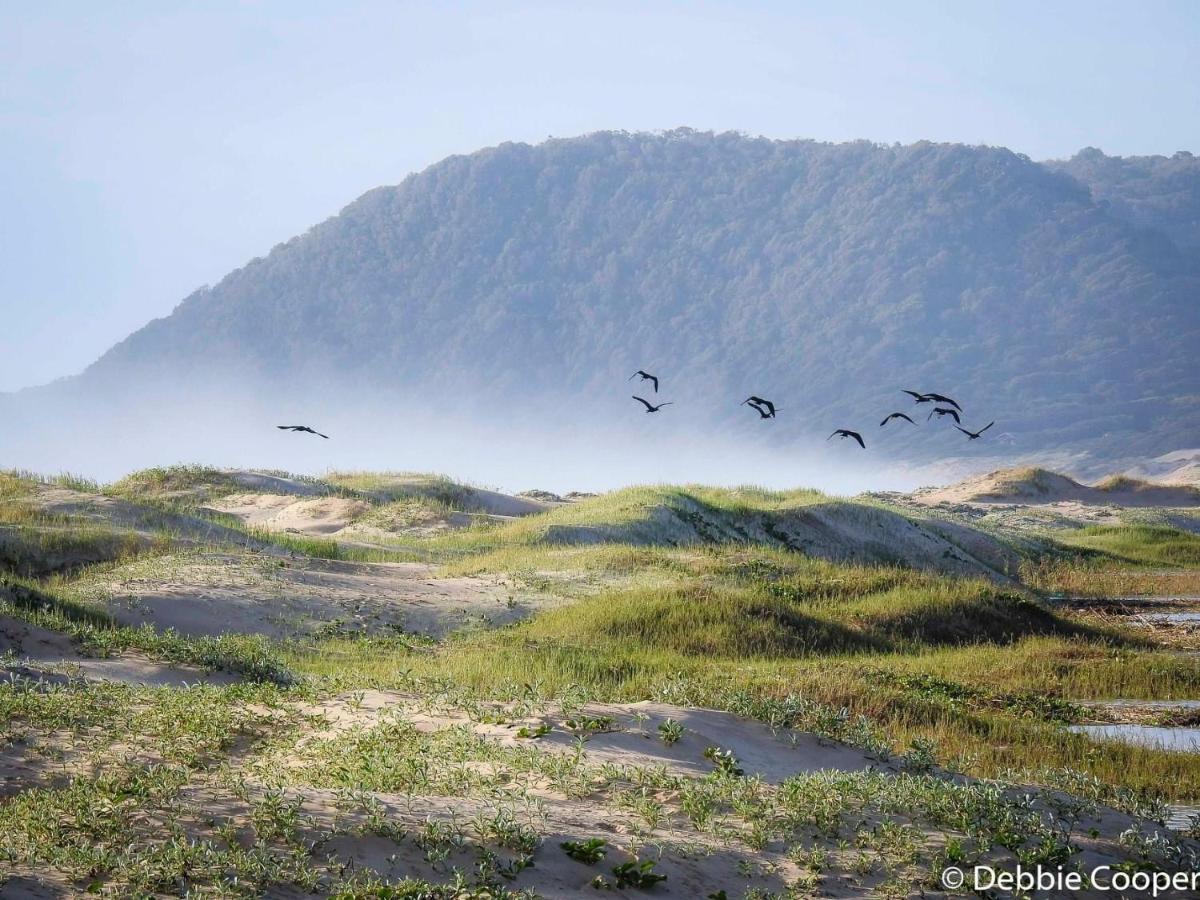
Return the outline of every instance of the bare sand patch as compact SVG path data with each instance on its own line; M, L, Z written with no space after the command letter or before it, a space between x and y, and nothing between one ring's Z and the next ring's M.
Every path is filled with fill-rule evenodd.
M99 603L122 624L172 628L187 636L249 633L281 638L308 635L325 628L364 633L412 632L438 637L463 627L501 625L526 617L534 611L563 601L549 595L515 589L498 577L435 578L435 567L420 563L361 563L298 557L286 559L248 554L207 553L159 560L151 570L127 565L84 590L82 598Z
M228 496L207 504L207 508L217 512L236 516L248 525L274 531L280 531L320 536L333 536L370 510L371 505L364 501L331 496L297 498L291 495L251 493L241 493Z
M503 746L534 746L543 751L573 753L582 734L584 754L591 763L662 767L669 773L701 778L712 772L715 764L704 756L707 747L732 751L746 773L776 784L799 773L829 770L848 772L893 767L857 749L807 732L771 728L763 723L721 711L644 701L630 704L590 704L569 712L554 704L535 715L518 716L499 724L475 721L464 711L452 707L432 708L419 697L398 692L370 690L304 707L303 712L321 723L312 734L324 738L379 723L389 716L400 717L422 731L435 731L463 725ZM669 721L678 724L683 731L674 743L664 741L658 727ZM532 728L548 724L553 730L535 740L519 737L521 727ZM606 724L599 728L577 727L588 719Z

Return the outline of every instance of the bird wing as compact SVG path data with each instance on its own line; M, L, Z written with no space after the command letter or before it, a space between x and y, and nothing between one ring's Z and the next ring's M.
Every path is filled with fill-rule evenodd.
M659 382L657 376L648 376L649 380L651 380L653 384L654 392L656 393L658 392Z
M929 421L935 413L936 409L932 410L931 410L930 414L927 417L927 421Z
M995 424L993 420L986 426L979 431L978 434L982 434L983 432L987 430Z
M668 401L660 404L659 404L658 408L660 408L667 405L673 405L673 401Z
M835 431L828 436L830 437L827 437L827 441L831 439L832 437L837 435L841 433L840 429Z
M910 422L910 424L916 424L909 416L903 413L895 413L894 416L905 419L905 420Z
M963 433L969 436L969 437L974 436L973 433L963 428L958 425L954 426Z
M961 407L951 398L941 395L930 395L939 402L948 404L961 412Z
M296 426L284 425L278 425L277 428L281 430L292 430L296 428Z
M860 434L856 432L847 431L846 434L849 436L854 438L860 445L865 450L865 444Z
M328 439L328 435L313 430L312 433L317 435L323 438Z
M947 413L953 417L956 423L960 423L961 421L958 413L952 410L948 410Z
M898 414L889 414L884 420L880 422L880 427L884 427L888 422Z
M903 392L910 395L915 399L919 401L925 398L925 395L909 390L903 390Z
M775 406L771 401L767 400L761 400L762 404L766 406L772 416L774 416L776 410Z
M635 395L631 398L637 400L640 402L646 407L648 411L654 409L651 403L644 399Z
M627 380L631 380L641 374L640 372L636 372L627 379Z

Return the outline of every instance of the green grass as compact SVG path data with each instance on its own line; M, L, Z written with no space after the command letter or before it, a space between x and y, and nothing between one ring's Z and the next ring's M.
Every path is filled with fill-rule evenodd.
M444 475L400 472L382 472L329 471L324 476L324 481L339 488L351 491L356 495L384 503L406 500L425 499L452 510L464 510L468 508L472 487L457 482Z
M67 472L52 476L44 476L34 473L18 470L0 470L0 501L15 497L32 495L40 485L58 486L86 493L97 493L100 489L99 484L93 479Z
M563 547L515 544L460 558L445 570L454 574L505 573L521 582L570 594L575 601L511 628L460 636L436 648L376 644L366 653L350 642L293 645L287 656L291 667L332 684L404 687L412 677L451 684L481 697L511 695L529 684L552 696L579 690L599 700L632 701L648 698L747 711L759 702L797 695L834 710L844 708L877 723L896 749L916 739L932 740L967 771L980 776L1076 767L1109 783L1161 789L1173 797L1200 797L1200 763L1193 757L1088 742L1059 728L1072 713L1068 700L1114 697L1178 698L1200 696L1200 673L1187 659L1160 654L1136 634L1097 628L1039 605L1022 592L983 581L937 576L889 566L854 566L818 560L776 548L734 545L670 548L609 544ZM920 675L971 688L957 704L920 684Z
M211 499L244 490L229 474L213 467L198 465L177 465L166 467L156 467L140 470L104 487L104 491L113 496L137 502L149 502L178 495L189 495L199 499Z
M680 486L659 485L626 488L565 505L500 526L486 525L431 539L430 546L456 555L541 543L607 542L647 544L693 541L698 538L716 541L747 541L742 521L752 517L771 516L829 500L823 495L813 490L771 491L754 487L723 489L694 485Z
M1056 536L1059 543L1066 548L1084 551L1087 559L1106 562L1111 561L1142 566L1200 567L1200 535L1167 526L1139 525L1092 526Z
M942 758L957 769L977 776L998 777L1013 771L1028 773L1063 767L1078 769L1107 783L1187 801L1200 798L1200 761L1194 756L1098 742L1062 731L1061 721L1072 716L1070 697L1197 696L1197 672L1186 662L1136 654L1072 640L1035 638L1002 647L945 648L924 653L839 656L814 655L806 659L692 653L693 638L676 633L672 650L642 642L631 645L559 637L555 640L521 627L499 634L472 635L434 651L402 645L376 646L368 656L350 642L294 647L287 658L291 667L331 685L371 684L420 692L450 688L481 698L515 696L532 686L545 697L576 695L598 701L631 702L645 699L722 709L769 720L799 702L806 714L779 722L849 740L854 736L828 723L864 721L896 752L917 739L932 741ZM911 677L929 675L965 689L961 699ZM735 652L743 642L739 637L726 645Z
M28 576L42 576L58 572L75 570L96 563L130 558L146 552L161 552L173 544L174 536L164 531L146 538L131 529L116 526L82 516L51 513L40 507L33 497L40 483L15 477L10 473L0 473L0 570Z
M547 853L561 854L558 836L586 843L594 834L558 834L548 847L538 819L547 796L573 798L631 825L596 872L611 885L650 862L665 873L677 848L661 837L668 826L746 865L780 866L785 858L799 874L796 892L821 890L825 870L877 895L902 897L935 887L932 879L946 861L995 860L1056 864L1073 859L1072 838L1091 802L1155 814L1157 799L1200 800L1200 756L1094 742L1063 730L1085 711L1073 701L1095 699L1200 697L1200 671L1192 659L1163 652L1140 633L1099 625L1042 604L1033 590L898 566L826 562L788 549L768 528L829 499L816 492L664 486L625 489L505 525L474 526L456 534L396 535L383 550L297 535L257 533L225 517L215 519L301 556L372 562L425 558L442 564L437 575L502 580L517 599L529 589L571 600L534 617L498 630L465 630L439 642L410 635L328 635L279 644L247 635L200 638L120 626L91 602L113 581L189 578L200 584L223 565L261 565L263 579L280 560L260 554L233 559L220 546L128 548L119 560L63 577L0 577L0 613L69 636L84 654L134 653L244 674L248 683L186 691L135 689L115 685L30 686L27 681L0 683L0 720L9 749L30 773L16 795L0 803L0 845L6 862L24 870L60 872L71 889L135 896L191 891L195 895L256 896L284 884L302 892L344 897L503 896L521 886L521 871ZM649 701L723 709L779 728L799 728L890 758L906 772L800 775L779 785L737 775L745 765L715 745L703 765L713 767L703 778L673 774L658 767L599 764L585 754L611 722L585 703ZM1194 535L1150 523L1057 532L1024 574L1041 591L1064 572L1080 579L1194 577L1200 555ZM329 473L329 490L371 501L367 522L403 529L464 508L466 488L439 477ZM234 490L220 471L188 466L144 471L112 490L156 509L193 510L200 498ZM0 473L0 528L33 530L51 548L55 540L91 547L99 539L84 522L43 516L30 499L44 481L23 473ZM340 856L339 841L367 838L419 850L430 869L390 885ZM354 717L367 688L396 689L429 714L453 715L449 727L416 727L404 715L362 713L361 723L336 726L310 714L309 703ZM948 782L931 773L937 764L975 776L1064 787L1080 800L1007 790L1001 784ZM1153 847L1135 833L1119 838L1131 865L1170 864L1174 846ZM420 798L472 799L481 811L471 819L425 817ZM526 736L513 747L475 729L527 722ZM678 733L672 753L695 736ZM389 812L376 796L399 798Z
M314 536L294 534L238 525L238 529L255 539L303 556L321 559L376 563L421 561L423 557L414 551L357 545Z

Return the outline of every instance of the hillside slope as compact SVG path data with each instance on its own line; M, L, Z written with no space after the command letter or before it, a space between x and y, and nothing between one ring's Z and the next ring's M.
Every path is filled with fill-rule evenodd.
M679 131L661 135L605 133L535 145L509 144L442 161L399 185L370 191L338 215L194 295L111 350L75 383L83 392L103 383L201 383L236 373L273 383L338 383L427 392L431 402L462 394L494 409L569 394L582 418L595 398L619 394L630 371L644 365L667 376L671 395L716 424L746 413L735 405L750 391L775 397L787 411L774 431L781 437L852 425L874 429L882 414L907 406L900 387L957 393L972 426L999 419L997 431L1019 452L1069 445L1149 455L1199 443L1200 374L1191 357L1200 339L1200 277L1181 249L1161 233L1138 228L1096 203L1081 183L1004 149L923 143L907 146L780 141ZM926 456L968 450L949 429L912 431L903 453Z

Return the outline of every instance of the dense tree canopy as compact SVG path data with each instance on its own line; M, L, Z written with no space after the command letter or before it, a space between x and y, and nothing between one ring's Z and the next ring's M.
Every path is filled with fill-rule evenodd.
M1047 162L1047 166L1071 175L1090 188L1094 199L1108 206L1113 213L1140 227L1157 230L1169 237L1181 251L1200 262L1200 159L1188 151L1179 151L1172 156L1126 157L1109 157L1096 148L1087 148L1068 160Z

